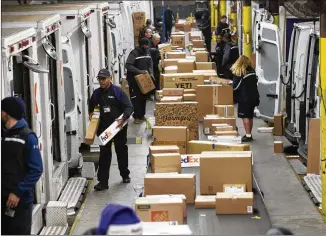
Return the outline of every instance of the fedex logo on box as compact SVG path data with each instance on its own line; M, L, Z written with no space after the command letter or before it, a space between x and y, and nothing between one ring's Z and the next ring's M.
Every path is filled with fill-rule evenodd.
M194 154L192 155L181 155L181 167L194 167L199 166L200 162L200 154Z

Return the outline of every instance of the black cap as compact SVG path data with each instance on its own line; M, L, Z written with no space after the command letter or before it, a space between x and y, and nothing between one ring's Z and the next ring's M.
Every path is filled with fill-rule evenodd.
M109 70L105 69L101 69L98 74L97 78L101 77L106 78L111 76L111 74Z
M4 98L1 102L1 110L5 112L9 115L17 120L19 120L23 118L25 113L25 104L23 100L21 98L17 97L6 97L8 98Z
M139 45L141 46L145 45L149 45L150 43L149 39L144 37L140 39Z

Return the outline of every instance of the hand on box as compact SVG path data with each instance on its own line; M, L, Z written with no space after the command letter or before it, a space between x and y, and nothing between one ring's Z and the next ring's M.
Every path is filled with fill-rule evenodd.
M89 114L89 120L91 121L93 114L93 112Z
M119 129L123 128L123 125L125 121L124 119L116 119L117 123L118 123L116 128L120 128Z

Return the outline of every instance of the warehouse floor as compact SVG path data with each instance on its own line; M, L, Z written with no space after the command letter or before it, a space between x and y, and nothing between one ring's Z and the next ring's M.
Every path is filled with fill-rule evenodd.
M291 166L283 155L275 155L273 149L273 137L267 133L257 133L257 128L266 125L260 120L256 119L254 122L253 136L255 140L252 144L252 150L254 154L254 176L259 187L255 187L263 192L264 198L262 199L258 191L255 197L255 202L256 214L249 216L217 216L211 212L193 209L193 207L188 207L188 214L187 222L194 233L204 235L202 234L229 235L242 234L252 235L265 234L271 226L284 227L291 229L296 235L323 235L326 231L326 226L323 222L320 214L301 184ZM150 132L146 131L146 124L134 125L131 120L128 131L128 137L133 137L142 136L142 144L129 144L129 166L131 173L132 182L129 184L123 184L119 173L115 154L113 154L113 159L110 173L109 190L101 192L94 192L92 188L88 195L79 215L76 220L71 230L71 234L76 235L83 234L87 229L97 226L103 209L109 203L113 202L127 205L133 207L136 194L133 189L133 185L137 183L143 183L144 176L147 171L146 164L149 144L151 143ZM154 102L148 102L147 110L148 112L147 117L153 118L153 114ZM98 154L85 156L85 161L92 161L97 162ZM243 133L243 126L241 120L237 120L237 124L241 136ZM153 126L153 119L150 119ZM203 216L206 220L203 223ZM96 183L96 180L91 183Z

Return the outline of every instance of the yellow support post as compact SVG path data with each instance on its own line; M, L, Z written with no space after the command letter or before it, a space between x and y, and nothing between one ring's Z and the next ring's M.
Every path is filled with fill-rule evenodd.
M227 8L226 10L227 5L225 4L227 4L226 0L220 0L219 3L220 17L224 16L225 14L226 16L226 12Z
M243 18L242 20L243 24L243 54L248 57L251 58L252 50L252 27L251 4L251 0L243 0L243 12L242 10Z
M215 25L215 12L214 1L212 0L210 0L210 8L211 22L211 27L214 27Z
M325 56L326 48L326 12L322 12L320 16L320 70L320 74L321 96L320 107L321 129L321 168L322 190L322 216L325 222L326 220L326 159L325 161L326 153L326 96L326 54Z

